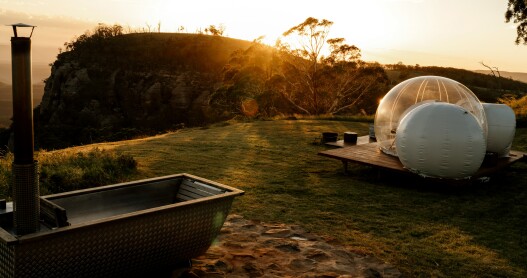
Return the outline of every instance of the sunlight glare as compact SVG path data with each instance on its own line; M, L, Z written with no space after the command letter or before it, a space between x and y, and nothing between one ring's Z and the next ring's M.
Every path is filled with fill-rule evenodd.
M2 6L0 13L6 24L16 22L21 18L41 27L36 35L47 40L46 44L56 49L72 38L100 23L122 25L126 31L174 32L197 33L212 25L225 27L223 36L250 41L263 36L263 43L273 46L282 33L311 17L334 21L328 38L344 38L346 44L354 45L361 49L363 60L384 63L397 63L461 67L467 69L476 69L482 67L477 61L486 60L505 70L525 72L525 63L516 57L524 57L526 48L517 46L512 42L516 36L516 24L505 24L503 16L507 1L482 1L480 10L475 11L473 1L377 0L366 1L362 0L333 1L297 0L284 1L280 0L254 1L225 0L221 1L203 0L186 1L158 0L145 1L137 0L95 0L82 2L78 0L66 1L55 0L35 1L0 0Z

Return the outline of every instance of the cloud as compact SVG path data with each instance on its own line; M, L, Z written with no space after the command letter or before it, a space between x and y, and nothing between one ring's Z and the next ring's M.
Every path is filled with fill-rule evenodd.
M4 25L22 22L38 26L55 27L67 27L69 28L89 25L94 26L91 22L84 21L70 17L58 16L53 16L37 15L3 9L0 9L0 14L2 14L2 18L0 23Z
M17 12L0 8L0 45L6 46L10 45L10 39L13 34L12 29L8 25L16 23L24 23L37 26L32 36L32 40L33 62L48 64L54 61L59 48L63 47L64 42L68 42L80 35L96 26L96 23L88 22L69 17L55 16L33 15L21 12ZM9 47L2 47L0 50L0 62L10 61Z
M16 23L24 23L37 26L37 27L33 36L44 40L40 43L55 45L61 45L65 40L69 40L75 36L83 34L87 30L93 28L97 24L90 22L84 21L69 17L59 16L54 16L32 15L25 13L12 11L4 9L0 11L2 15L0 25L8 25ZM0 44L4 44L4 38L10 38L11 34L11 28L0 28Z

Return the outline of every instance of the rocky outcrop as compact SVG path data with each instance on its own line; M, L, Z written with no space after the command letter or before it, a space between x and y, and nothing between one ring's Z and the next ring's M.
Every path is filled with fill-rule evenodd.
M367 255L354 253L344 246L329 242L328 240L308 232L298 226L279 224L271 224L247 220L239 215L230 215L226 221L216 242L205 254L193 260L193 266L189 269L181 269L173 272L172 277L190 278L203 277L314 277L336 278L357 277L401 277L400 271L379 259Z
M223 113L214 111L209 106L211 96L221 84L222 70L230 58L233 52L245 49L250 46L252 42L216 36L197 34L173 33L139 33L123 34L117 25L111 26L99 25L94 31L83 35L66 45L66 50L60 53L53 64L50 77L46 81L45 91L41 105L35 110L36 124L36 145L47 149L103 141L110 141L124 139L138 135L142 136L190 125L196 126L215 121Z
M112 138L121 135L126 138L127 134L133 136L133 132L157 131L177 128L182 125L198 125L209 121L211 117L207 113L210 92L214 90L214 77L209 73L180 70L169 71L163 70L154 70L147 72L121 68L111 69L95 65L82 66L74 61L55 64L52 68L51 75L46 82L45 91L38 113L37 132L40 136L38 143L45 148L55 148L70 145L84 144L99 141L124 138Z

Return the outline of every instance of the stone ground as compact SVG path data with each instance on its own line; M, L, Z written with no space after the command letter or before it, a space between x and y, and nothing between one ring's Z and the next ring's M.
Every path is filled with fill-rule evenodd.
M239 215L229 215L222 229L217 242L204 255L192 260L193 265L191 269L175 271L171 276L175 278L250 277L291 277L336 278L361 277L400 277L401 273L394 267L376 258L351 252L344 247L330 242L319 236L311 234L300 227L281 224L269 224L247 220Z

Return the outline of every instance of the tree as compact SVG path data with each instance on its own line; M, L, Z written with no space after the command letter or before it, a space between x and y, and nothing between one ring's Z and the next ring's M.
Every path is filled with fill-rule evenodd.
M325 19L319 20L309 16L303 23L291 28L283 34L284 38L296 39L297 45L295 46L280 41L276 44L283 54L283 74L285 84L281 84L281 93L290 104L303 113L311 114L337 113L351 108L358 104L359 100L369 93L376 87L374 83L385 84L387 80L386 74L380 65L368 65L360 60L361 54L359 48L353 45L345 44L343 38L327 39L333 22ZM329 47L329 54L326 58L322 52ZM379 67L375 70L364 70L372 67Z
M282 44L280 41L278 47L287 54L283 57L290 55L296 60L290 64L301 72L301 76L304 84L306 84L310 95L311 103L310 108L298 103L290 93L284 95L290 102L300 110L308 114L311 112L318 115L320 111L319 102L319 94L317 81L319 77L318 72L318 65L321 54L331 27L334 23L325 19L321 21L313 17L309 17L302 23L289 29L289 30L283 33L284 37L292 36L296 35L299 44L298 48L293 48L288 44Z
M480 64L488 69L492 75L496 78L501 78L501 74L498 67L492 67L486 64L482 61L481 60Z
M340 112L355 106L362 100L364 95L368 94L376 85L384 83L380 80L387 80L387 76L382 68L379 64L367 64L360 60L361 55L358 46L344 44L344 39L340 38L338 39L331 39L327 41L331 50L330 55L322 60L324 66L321 77L321 90L324 90L324 96L322 106L324 109L324 113L328 113L332 114Z
M221 24L217 27L215 25L211 25L204 30L206 34L207 33L210 33L211 35L218 36L223 36L225 30L225 26Z
M508 23L512 20L517 26L517 37L515 41L516 45L521 43L527 45L527 0L508 0L508 6L505 15L506 22Z
M274 101L276 97L268 84L272 75L276 73L274 58L276 53L274 49L263 44L257 39L245 50L237 50L232 53L229 62L224 66L222 74L222 85L211 97L211 102L215 108L237 114L242 114L248 116L256 116L257 113L264 116L272 116L275 111L287 112L281 107L277 108Z
M82 35L72 41L64 43L65 51L71 51L82 47L86 48L90 48L94 44L100 43L102 41L108 38L119 36L123 35L123 28L121 25L115 24L112 26L107 25L103 23L99 23L94 29L93 31L87 31Z
M145 23L147 27L147 32L150 33L151 31L152 26L147 22Z
M501 91L502 89L501 81L502 77L498 67L492 67L488 65L481 61L480 64L488 69L496 81L498 91Z

